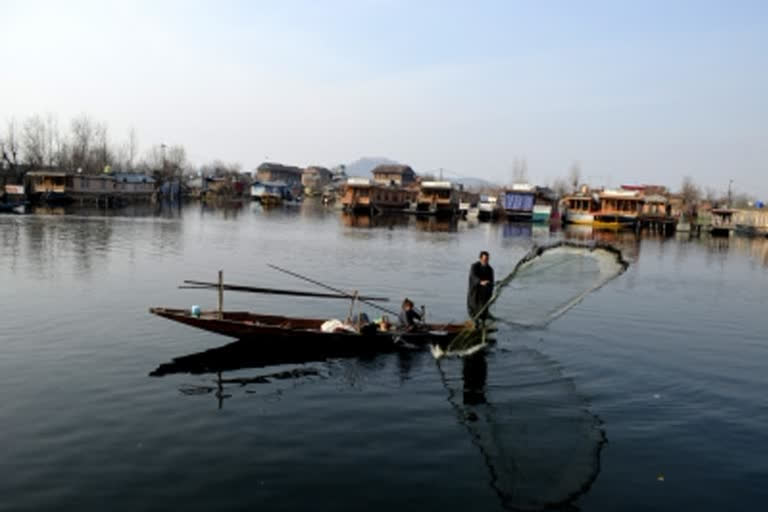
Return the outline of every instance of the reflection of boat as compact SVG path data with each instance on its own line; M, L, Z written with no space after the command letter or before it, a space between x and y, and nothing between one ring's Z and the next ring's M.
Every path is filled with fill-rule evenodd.
M454 218L435 216L416 216L416 226L421 230L431 232L456 232L458 229L458 219Z
M343 226L359 228L368 228L383 227L387 228L402 227L408 226L410 220L410 216L391 214L393 215L384 215L358 214L343 212L341 215Z
M326 332L320 328L328 319L301 318L258 314L246 312L228 312L208 311L195 314L188 310L164 308L151 308L150 313L197 328L238 339L258 342L259 346L265 353L291 351L297 354L330 357L392 351L405 344L420 346L424 346L433 344L443 346L450 342L456 335L466 329L465 324L428 325L416 331L408 332L397 330L382 331L377 329L375 324L370 324L356 331L340 330L334 332Z
M532 235L532 225L528 223L507 223L503 225L503 230L502 234L504 238L530 238Z

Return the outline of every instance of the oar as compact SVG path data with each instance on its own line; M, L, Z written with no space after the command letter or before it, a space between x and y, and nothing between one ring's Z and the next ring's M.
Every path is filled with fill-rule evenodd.
M326 284L277 266L272 264L268 264L269 267L302 280L303 280L341 295L349 299L356 299L369 306L382 311L398 317L399 313L373 303L368 300L337 288L332 287Z
M311 292L265 288L254 287L241 285L227 284L222 284L223 290L256 293L282 295L301 296L317 298L350 299L348 295ZM180 286L181 289L219 289L218 283L189 280L185 280L184 283L191 286ZM373 301L386 302L390 299L382 297L364 297L358 297L367 301Z

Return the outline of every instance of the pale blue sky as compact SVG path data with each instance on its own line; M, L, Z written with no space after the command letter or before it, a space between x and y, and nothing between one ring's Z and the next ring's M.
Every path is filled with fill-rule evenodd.
M0 127L10 117L21 119L32 113L55 113L64 126L72 116L84 112L109 124L111 137L119 142L134 125L144 149L155 143L184 144L194 163L219 158L252 168L265 158L288 163L334 165L365 156L385 156L413 165L419 172L444 168L460 174L510 182L513 159L526 157L531 181L545 184L566 173L573 160L581 162L582 174L595 185L647 182L677 187L686 173L703 185L725 190L730 177L736 189L768 197L768 2L622 2L450 2L446 1L268 2L0 2Z

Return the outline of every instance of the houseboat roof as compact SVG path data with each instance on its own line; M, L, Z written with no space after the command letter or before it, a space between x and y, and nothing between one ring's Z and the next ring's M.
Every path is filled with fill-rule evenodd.
M447 181L425 181L421 183L421 188L434 189L450 189L454 188L453 182Z
M287 166L282 164L270 162L264 162L257 167L257 171L284 172L299 175L303 174L300 168L293 166Z
M644 201L647 203L661 203L666 204L668 201L667 197L657 194L652 194L654 195L649 195L644 197Z
M357 177L351 177L347 179L347 185L357 187L371 187L371 181L369 178Z
M600 193L600 197L613 198L636 199L642 199L637 191L621 190L609 189L605 189Z
M535 192L536 186L526 183L516 183L511 185L510 189L507 191L524 192Z
M259 186L280 187L285 187L289 186L284 182L282 181L256 181L251 185L254 186Z
M120 182L127 183L154 183L155 181L153 177L144 174L126 173L114 173L113 175L116 180Z
M320 166L310 166L303 170L305 171L302 172L309 174L327 174L329 175L333 173L327 168Z
M410 166L398 164L383 164L376 167L372 170L373 174L383 173L390 174L398 174L400 175L408 173L413 173L415 174L413 170Z
M28 176L46 176L61 177L65 177L72 174L64 171L31 171L25 174Z

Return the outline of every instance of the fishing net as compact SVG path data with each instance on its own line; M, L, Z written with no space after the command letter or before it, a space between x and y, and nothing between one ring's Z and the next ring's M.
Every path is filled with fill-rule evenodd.
M589 489L600 471L600 451L605 442L605 436L598 418L588 411L586 401L577 391L573 381L563 375L560 367L555 361L532 349L518 348L438 361L438 371L458 421L467 431L487 470L488 483L499 498L503 508L510 510L536 510L565 507Z
M621 251L612 246L596 242L585 244L563 241L554 244L534 247L519 261L508 275L496 283L493 296L486 306L490 311L492 319L498 323L527 327L541 327L545 326L577 304L588 294L624 272L629 264L622 256ZM460 352L472 350L478 345L476 332L468 329L458 335L445 352Z

